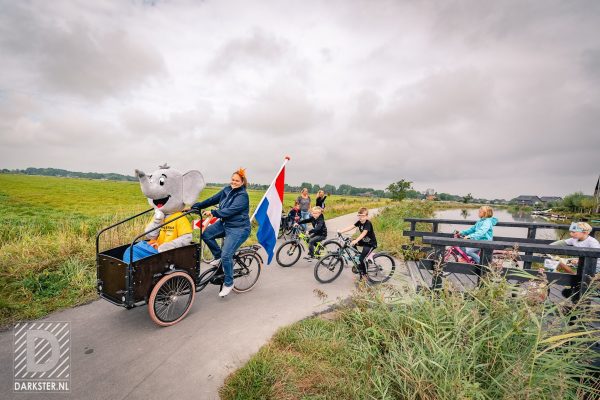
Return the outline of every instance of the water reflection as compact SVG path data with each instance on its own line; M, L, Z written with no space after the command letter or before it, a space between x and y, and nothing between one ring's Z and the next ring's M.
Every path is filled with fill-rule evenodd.
M511 213L504 209L494 209L494 215L500 222L521 222L528 223L532 222L545 223L552 222L538 216L533 216L528 213L520 212ZM471 209L460 209L442 210L434 212L434 217L440 219L450 219L468 221L475 221L479 218L478 213L478 209L475 208ZM494 236L517 237L527 237L527 228L505 227L495 227L494 232ZM563 230L547 228L537 230L536 238L540 239L555 240L561 238L568 237L568 232ZM450 233L456 230L465 230L470 224L448 224L439 226L440 232Z

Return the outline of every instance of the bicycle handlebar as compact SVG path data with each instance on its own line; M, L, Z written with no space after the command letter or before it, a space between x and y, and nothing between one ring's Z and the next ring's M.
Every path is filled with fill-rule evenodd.
M353 241L352 240L351 237L343 235L342 233L338 232L337 231L338 238L343 240L344 243L349 244Z

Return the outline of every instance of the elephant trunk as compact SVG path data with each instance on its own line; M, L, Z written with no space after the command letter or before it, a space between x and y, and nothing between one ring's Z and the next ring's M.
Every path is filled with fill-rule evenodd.
M148 188L149 190L150 185L148 176L142 171L137 169L136 168L135 173L139 180L142 191L147 198L150 194Z

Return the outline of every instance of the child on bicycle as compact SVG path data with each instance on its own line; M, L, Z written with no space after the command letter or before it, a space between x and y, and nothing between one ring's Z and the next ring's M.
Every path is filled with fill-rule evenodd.
M308 231L310 237L309 242L308 255L304 258L311 262L314 257L314 249L316 244L326 239L327 234L327 230L324 218L321 207L316 206L311 209L311 216L305 219L297 221L297 224L305 224L310 222L314 228Z
M479 220L471 227L459 232L455 230L455 236L463 237L467 239L478 240L493 240L493 228L498 222L497 218L493 217L493 209L489 206L482 206L479 210ZM481 262L478 248L465 247L465 253L471 257L477 265Z
M352 225L338 231L338 233L343 233L351 230L357 228L360 233L358 237L351 242L351 246L361 245L362 249L359 259L359 279L363 279L366 278L367 272L367 268L365 260L368 256L377 246L377 242L372 223L368 218L368 209L362 206L358 211L358 221Z
M592 229L591 225L585 222L572 222L569 228L570 239L561 240L550 243L551 245L568 246L587 248L600 248L600 242L592 236L590 236ZM557 271L571 274L575 274L575 271L570 267L568 262L564 262L562 259L557 268ZM600 273L600 260L599 258L596 268L596 273Z
M295 201L294 205L288 213L287 218L287 222L290 226L292 225L300 219L300 207L299 202Z

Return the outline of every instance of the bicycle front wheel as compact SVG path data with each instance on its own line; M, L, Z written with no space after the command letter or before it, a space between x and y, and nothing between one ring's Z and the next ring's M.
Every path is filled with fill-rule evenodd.
M212 253L206 244L207 243L202 242L201 246L202 261L206 263L209 263L214 260L214 257Z
M252 289L258 281L262 267L262 263L257 255L251 251L237 256L234 266L234 285L233 290L238 293L246 292Z
M341 245L338 240L332 239L325 241L321 243L322 248L321 251L321 255L324 256L330 254L339 254L340 249L343 247Z
M214 260L214 257L212 253L204 241L202 241L201 246L201 258L203 262L208 263L209 263ZM222 248L223 244L224 239L220 238L216 240L220 248L221 246Z
M450 262L458 262L458 258L456 256L454 252L452 252L449 248L445 250L445 251L442 259L443 263ZM438 261L440 260L436 259L436 255L435 251L431 251L426 254L426 259L434 260L434 262Z
M328 254L319 261L315 266L314 271L314 275L315 279L321 283L329 283L336 279L341 273L343 269L343 258L336 254Z
M299 259L302 253L302 246L295 240L291 240L282 244L279 248L276 253L276 260L279 265L283 267L289 267L295 264Z
M390 255L381 253L373 255L373 262L368 262L367 274L368 278L371 283L382 283L388 281L395 272L395 261Z

